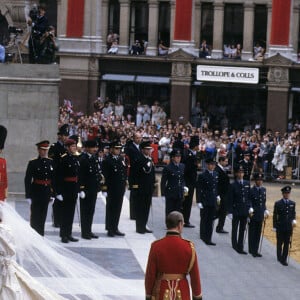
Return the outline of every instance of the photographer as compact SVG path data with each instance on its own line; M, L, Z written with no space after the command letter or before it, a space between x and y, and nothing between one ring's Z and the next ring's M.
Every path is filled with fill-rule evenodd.
M53 26L49 26L48 31L46 31L43 35L40 40L40 51L38 61L38 63L44 64L48 64L55 63L55 58L56 60L55 54L56 50L58 50L55 39L55 29Z
M42 5L38 9L38 14L36 7L32 7L34 8L30 11L30 17L27 22L28 25L31 26L31 33L29 41L29 62L32 63L38 63L40 52L40 42L41 38L45 33L48 27L48 20L46 16L45 15L45 9Z

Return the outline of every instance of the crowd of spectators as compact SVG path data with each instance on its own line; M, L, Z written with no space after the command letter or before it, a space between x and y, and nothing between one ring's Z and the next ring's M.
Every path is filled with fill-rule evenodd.
M240 43L234 44L236 43L232 43L230 44L224 44L223 58L226 59L232 59L241 60L242 50L241 44Z
M270 130L263 132L256 125L256 129L250 126L246 126L241 130L222 128L219 130L212 129L212 124L206 123L206 126L195 127L189 122L173 121L167 117L159 120L153 118L154 109L161 108L156 100L148 111L148 115L146 119L138 117L138 114L130 117L124 115L124 108L119 100L114 104L106 99L105 103L101 106L96 106L95 112L91 115L86 115L80 112L76 112L66 104L60 108L59 127L64 124L69 124L69 129L70 135L76 135L80 136L82 141L93 139L97 139L101 145L108 143L112 140L121 138L125 142L131 138L135 132L139 131L144 139L151 141L155 149L153 156L155 164L160 165L168 162L170 152L174 146L179 148L183 151L189 147L189 143L191 136L199 136L199 149L198 154L203 160L209 157L217 160L219 156L227 156L232 167L239 161L243 159L244 152L250 151L253 165L253 170L259 170L265 173L266 178L273 179L281 179L286 177L299 178L298 161L300 153L300 122L289 121L288 131L286 133L274 132Z

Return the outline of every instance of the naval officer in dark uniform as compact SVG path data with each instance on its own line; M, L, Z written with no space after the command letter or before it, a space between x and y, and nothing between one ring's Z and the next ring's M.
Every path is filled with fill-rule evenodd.
M276 231L277 245L277 259L282 265L287 266L288 264L287 259L293 231L293 227L296 226L297 221L296 220L296 203L289 199L291 190L291 186L286 186L281 189L283 197L279 200L275 202L273 216L273 230Z
M135 207L136 211L136 232L141 234L153 232L146 227L148 220L149 214L155 182L155 171L153 162L151 156L151 151L153 150L150 144L150 141L145 141L140 144L142 155L138 163L138 172L137 170L138 178L137 182L138 186L138 200Z
M262 257L261 253L258 252L260 239L261 237L262 225L265 219L269 216L269 212L266 207L266 188L262 186L263 178L263 173L254 173L253 176L255 183L253 187L251 187L250 192L249 199L250 197L251 206L253 209L253 213L250 219L248 234L248 238L249 252L254 257Z
M201 216L200 225L200 238L208 245L217 245L210 239L212 239L214 220L216 213L218 198L218 174L215 170L216 162L210 158L206 160L206 169L203 173L198 176L196 191L197 191L197 202L200 209L200 218Z
M95 209L96 204L97 194L100 191L102 176L100 168L98 161L96 157L96 153L98 148L97 142L94 140L87 140L84 144L85 151L79 156L80 168L79 178L80 184L80 208L81 234L82 238L87 239L98 238L98 236L92 232L92 228L93 220Z
M244 158L239 163L240 167L241 165L244 171L244 175L243 179L249 181L250 181L252 169L253 167L253 163L251 159L251 151L249 150L245 150L243 153Z
M197 177L197 171L200 166L200 162L197 156L197 151L199 151L199 137L193 135L189 143L189 148L184 151L183 161L182 161L185 165L185 169L184 173L185 183L188 189L188 193L184 197L182 211L184 218L184 227L191 228L196 227L190 223L190 218L193 200L196 185Z
M67 140L69 135L69 131L68 124L63 124L59 129L57 133L57 142L52 144L50 147L49 151L48 156L53 159L54 166L55 170L56 170L59 163L62 155L66 153L67 151L64 144L66 140ZM53 226L55 227L59 227L61 222L62 206L62 202L57 199L55 199L53 205L52 204L53 216L52 214L53 222Z
M106 214L105 223L108 237L121 236L126 235L119 230L119 223L123 202L127 180L127 171L126 164L124 158L120 154L122 146L118 141L113 141L110 145L110 153L103 162L102 167L103 174L105 179L105 183L104 187L107 192L106 203Z
M164 167L162 174L161 181L161 195L165 197L166 202L165 211L166 218L168 214L173 211L182 211L182 203L185 189L186 190L184 178L184 170L185 166L181 162L181 151L178 149L173 149L170 154L171 160L168 165Z
M25 196L29 203L31 204L30 207L31 212L30 217L30 223L31 227L37 231L40 235L44 236L44 231L46 219L47 215L48 205L54 195L54 174L55 176L53 161L52 159L48 158L48 152L50 143L46 139L36 144L38 152L38 157L32 160L30 160L27 166L25 178Z
M244 175L244 170L242 166L237 166L235 169L235 179L230 188L228 202L228 208L229 216L232 220L232 231L231 240L233 249L237 251L240 254L248 254L244 249L244 239L247 222L248 215L254 212L252 207L251 209L251 205L249 197L250 191L250 182L243 179Z
M124 146L124 151L129 160L129 173L128 177L130 193L129 206L130 204L130 219L134 220L136 218L135 213L136 209L135 208L135 204L137 203L138 199L138 182L137 184L138 178L137 174L138 170L138 162L140 159L142 155L140 149L140 144L142 141L142 137L140 132L136 132L134 135L132 140L128 141L125 147Z
M219 233L228 233L228 232L224 230L224 226L227 212L228 198L230 183L230 179L227 173L226 167L228 166L228 158L223 156L222 156L218 158L218 163L215 169L218 175L218 194L220 198L220 202L219 207L217 213L218 219L218 223L216 227L216 232Z
M72 237L72 227L73 223L76 204L77 199L79 191L79 166L78 156L76 155L77 151L76 141L72 139L67 139L65 142L65 146L67 150L67 153L63 154L57 169L58 184L57 185L57 194L56 198L62 202L62 216L60 230L60 236L63 243L73 242L77 242L79 239Z

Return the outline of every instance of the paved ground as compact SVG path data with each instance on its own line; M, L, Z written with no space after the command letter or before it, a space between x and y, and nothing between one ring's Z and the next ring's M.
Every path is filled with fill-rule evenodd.
M199 260L204 299L215 300L223 299L228 300L278 299L300 300L300 264L291 259L288 267L283 266L276 261L275 247L265 239L262 250L263 258L254 258L249 255L240 255L231 249L230 234L213 234L213 241L218 244L214 247L205 245L199 238L199 209L194 205L192 211L191 222L197 226L193 229L184 228L184 237L195 242ZM105 282L105 287L99 287L99 299L121 299L136 300L144 298L143 278L149 249L151 242L165 235L164 214L164 199L156 196L153 200L153 208L151 212L148 226L154 230L153 234L140 235L135 232L135 223L129 219L129 206L127 198L124 202L120 224L120 230L127 234L124 238L108 238L104 229L104 218L105 204L102 198L98 199L95 217L94 232L101 236L98 240L87 241L82 239L77 243L67 244L68 247L93 261L116 275L119 279ZM16 206L16 210L28 221L29 209L28 205L19 195L16 199L12 194L9 201ZM269 209L272 211L273 199L279 199L281 195L280 190L283 184L267 184L269 196ZM46 232L46 237L59 243L58 230L52 227L48 216ZM125 284L129 282L135 286L135 290L128 290L121 291L115 288L121 282ZM80 229L76 215L74 226L74 235L80 238ZM225 228L230 232L231 226L227 219ZM298 194L299 187L295 187L294 192ZM49 208L49 216L52 209ZM69 292L72 293L72 285Z

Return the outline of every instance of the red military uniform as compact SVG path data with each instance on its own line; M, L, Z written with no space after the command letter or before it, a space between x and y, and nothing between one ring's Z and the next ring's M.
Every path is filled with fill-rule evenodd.
M5 159L0 157L0 201L5 201L3 200L7 198L7 191L8 183L7 176L6 161Z
M152 243L149 255L145 278L145 282L146 298L158 300L191 300L189 285L186 275L189 274L193 296L193 299L202 299L200 276L197 257L193 243L182 238L178 232L172 231L168 231L166 237Z

